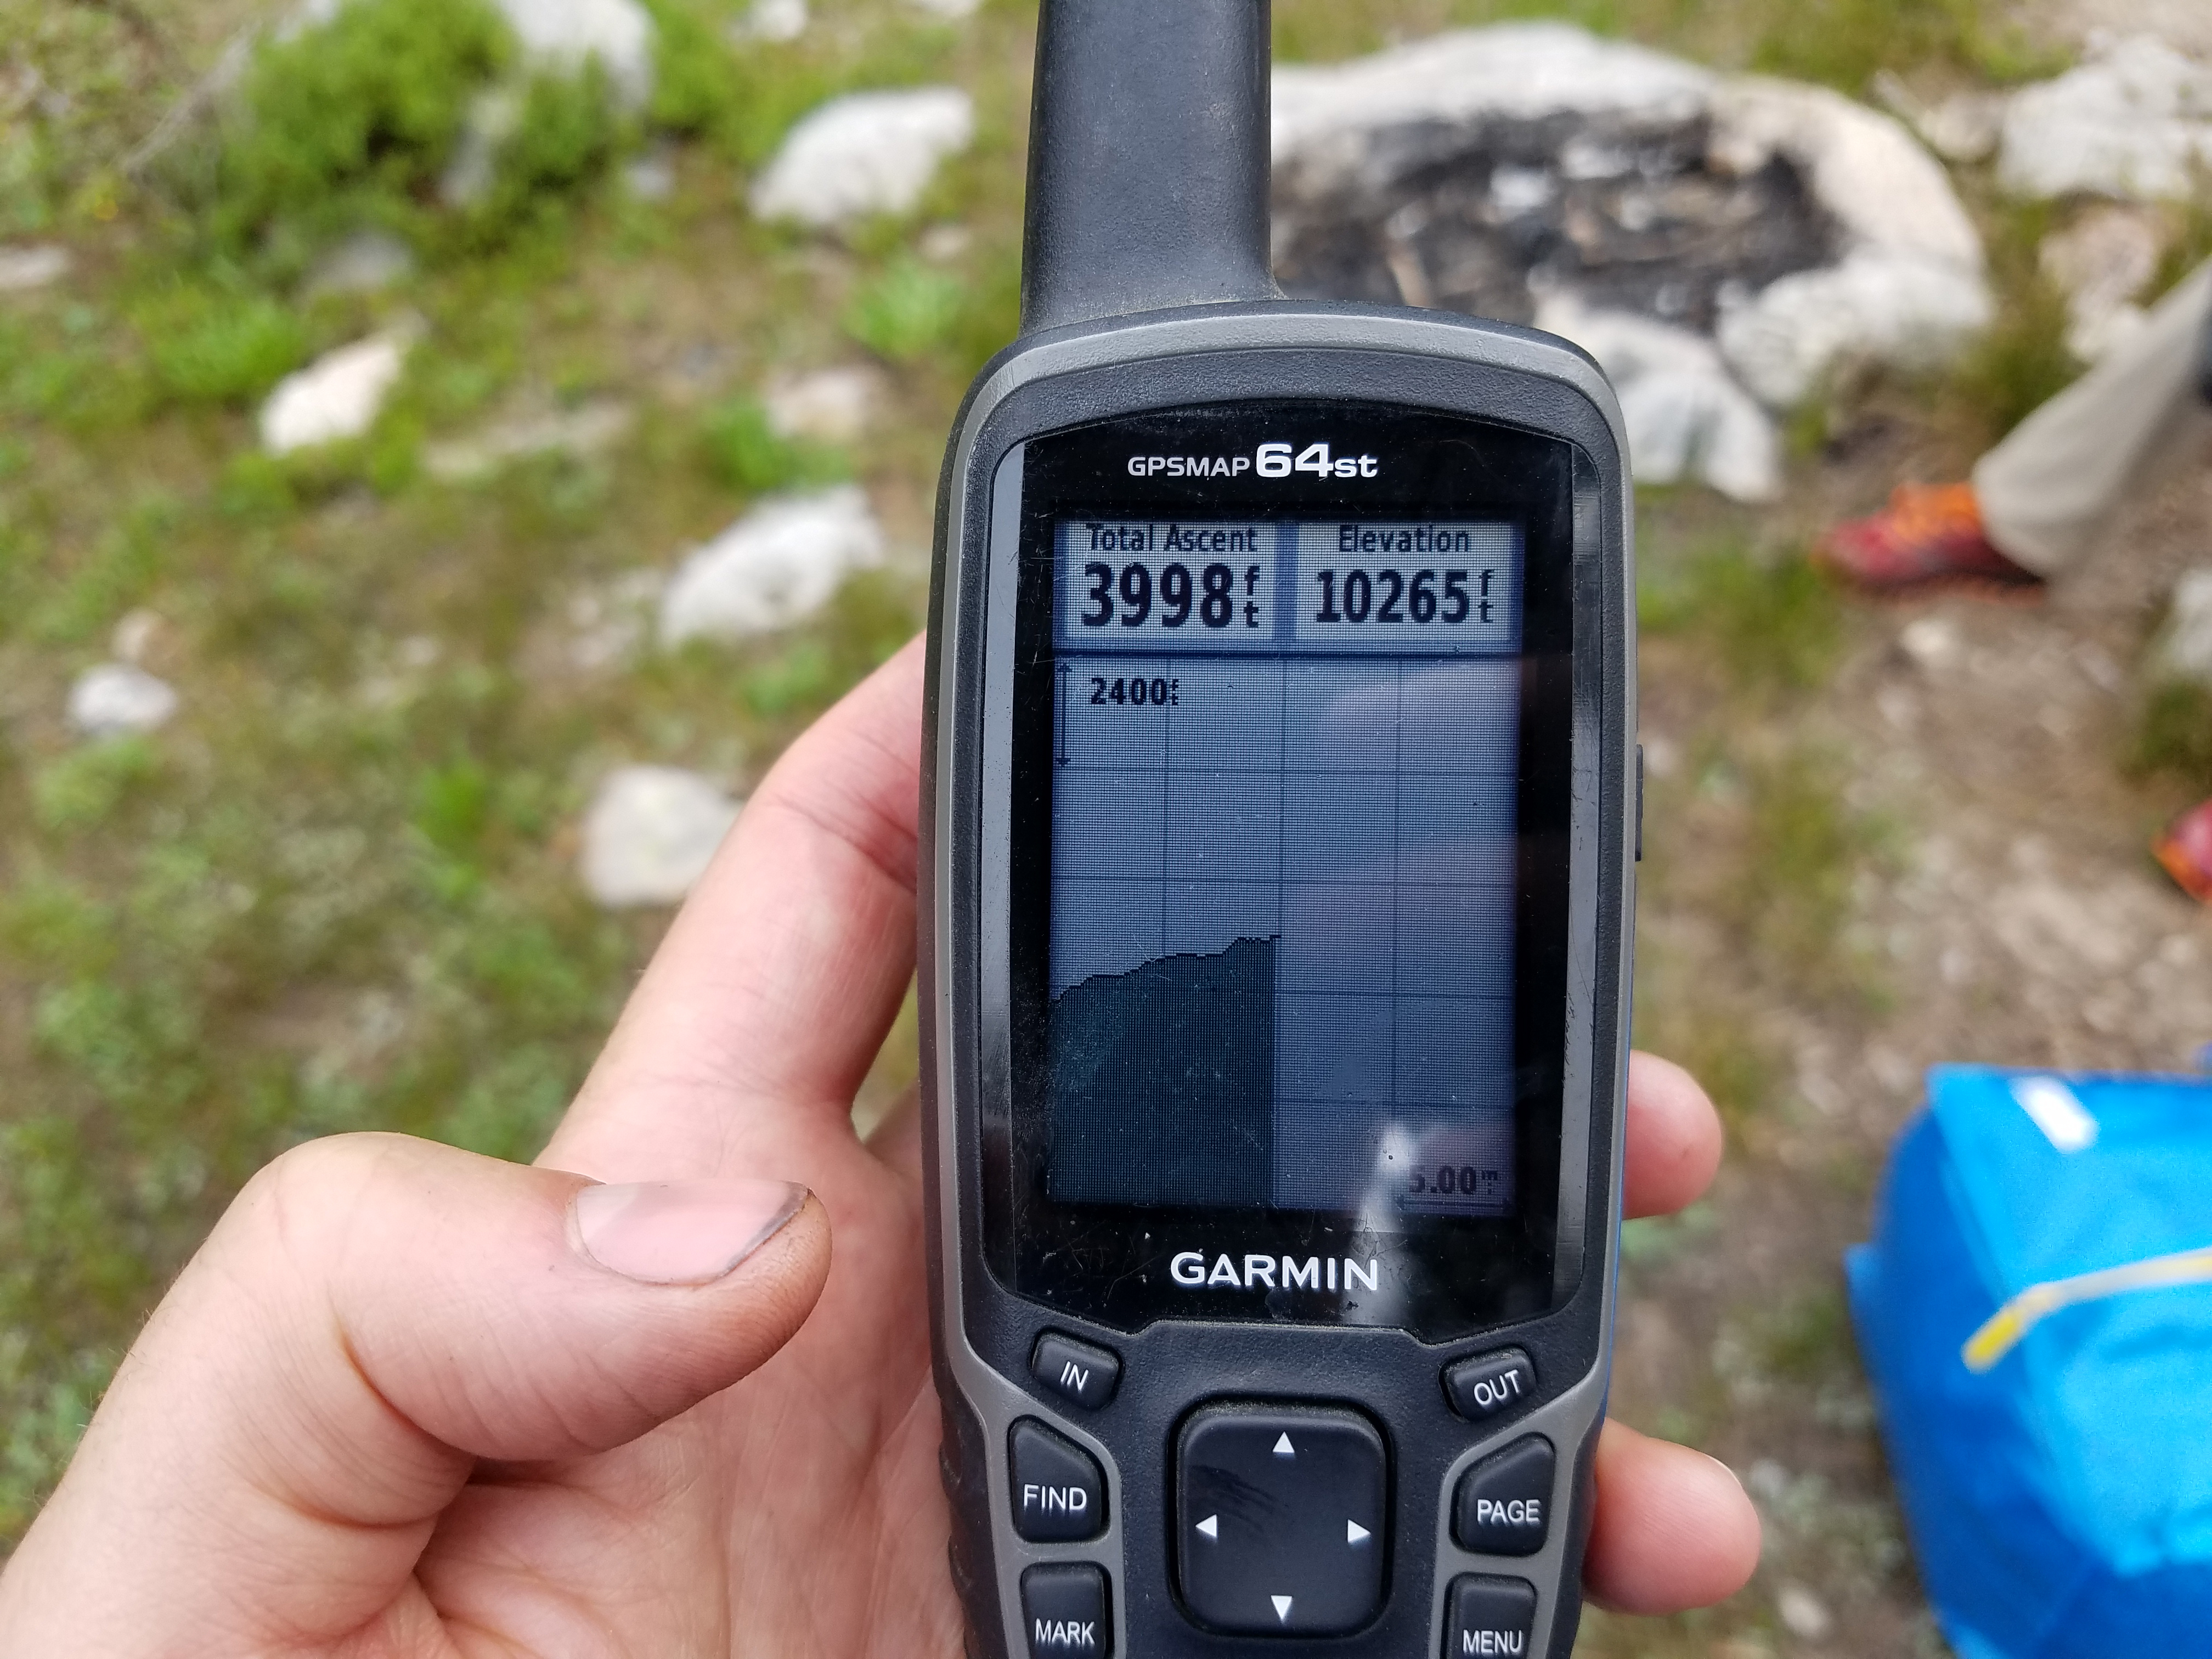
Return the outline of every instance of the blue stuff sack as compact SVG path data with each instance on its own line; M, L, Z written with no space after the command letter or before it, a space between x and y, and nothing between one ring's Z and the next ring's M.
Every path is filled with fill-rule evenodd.
M1878 1208L1875 1239L1845 1256L1853 1315L1928 1595L1960 1659L2078 1659L2078 1656L2212 1656L2212 1085L2198 1079L1942 1066L1929 1072L1929 1106L1900 1136Z

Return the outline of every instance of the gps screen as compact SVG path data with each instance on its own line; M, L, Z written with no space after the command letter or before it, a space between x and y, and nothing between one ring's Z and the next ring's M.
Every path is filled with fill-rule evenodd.
M1565 1133L1577 559L1595 516L1573 447L1543 434L1421 409L1292 401L1199 406L1070 428L1028 441L1000 476L1001 608L988 614L1009 646L1002 862L982 861L984 938L1003 953L1004 979L985 958L983 1032L1005 1031L1004 1066L979 1092L983 1250L1008 1286L1063 1310L1133 1328L1157 1317L1292 1318L1443 1331L1545 1305L1555 1293ZM1003 983L1002 1026L988 999Z
M1512 521L1338 516L1263 520L1073 516L1053 521L1053 687L1044 1188L1054 1203L1334 1212L1389 1231L1415 1214L1510 1217L1516 1207L1516 814L1521 711L1523 535Z

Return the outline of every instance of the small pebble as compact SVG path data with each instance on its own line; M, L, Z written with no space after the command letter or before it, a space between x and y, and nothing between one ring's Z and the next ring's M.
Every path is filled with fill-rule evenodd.
M1777 1594L1777 1612L1786 1630L1803 1641L1818 1642L1825 1638L1833 1628L1833 1620L1825 1603L1808 1588L1794 1583L1784 1583Z
M109 662L85 671L72 684L68 699L68 716L72 726L86 737L100 738L150 732L166 724L176 714L180 702L175 690L164 681L129 663Z

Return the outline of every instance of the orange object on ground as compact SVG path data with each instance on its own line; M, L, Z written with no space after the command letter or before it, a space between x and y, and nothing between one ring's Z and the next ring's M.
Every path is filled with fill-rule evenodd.
M2019 596L2040 590L2041 579L2006 556L1988 541L1972 484L1964 483L1941 486L1899 485L1882 513L1837 525L1815 549L1815 560L1856 586L1878 593L1899 593L1939 586L1973 586Z
M2205 801L2181 816L2154 842L2152 850L2160 863L2183 890L2199 901L2212 904L2212 800Z

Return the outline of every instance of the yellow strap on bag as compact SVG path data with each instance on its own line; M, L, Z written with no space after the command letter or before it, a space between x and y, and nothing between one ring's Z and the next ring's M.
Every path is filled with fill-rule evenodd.
M2212 1282L2212 1249L2196 1249L2032 1285L2012 1297L1973 1333L1962 1347L1961 1358L1968 1370L1980 1375L1995 1367L2041 1320L2065 1308L2136 1291Z

